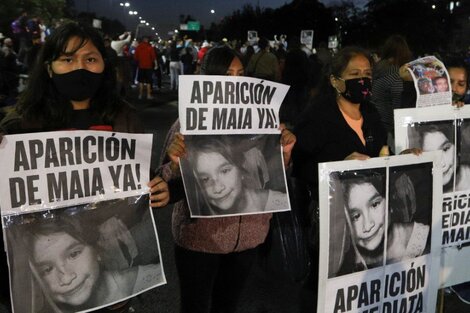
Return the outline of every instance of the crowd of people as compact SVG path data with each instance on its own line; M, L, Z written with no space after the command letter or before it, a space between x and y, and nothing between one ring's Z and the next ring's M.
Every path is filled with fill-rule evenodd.
M379 60L373 59L370 51L355 46L345 47L334 53L314 53L296 38L288 44L261 38L252 45L224 40L220 42L194 42L189 39L174 39L163 44L145 37L134 40L129 32L114 36L104 36L91 27L72 22L57 27L43 39L39 19L37 32L29 25L30 39L21 34L14 38L0 38L2 46L0 53L1 103L11 98L12 111L0 122L0 134L10 134L69 129L106 129L110 131L137 132L142 130L136 112L124 99L132 85L136 85L139 99L153 100L155 88L161 88L163 75L170 75L170 89L178 90L178 76L196 74L209 75L250 76L285 83L291 87L280 109L281 133L278 139L282 147L283 159L295 205L291 208L298 216L308 234L311 268L310 275L304 277L304 285L312 302L316 298L318 261L318 162L360 160L402 152L393 150L393 109L412 107L417 92L409 88L410 81L403 66L415 57L403 36L391 36L378 51ZM268 200L277 191L246 189L242 182L243 162L235 161L236 153L218 141L206 152L199 143L200 150L195 156L188 155L187 147L195 144L184 140L178 119L169 130L162 152L160 165L149 184L152 208L163 207L174 201L172 227L175 244L175 256L180 285L182 313L235 312L242 289L270 229L271 213L211 218L191 218L180 172L180 158L187 158L195 163L206 197L211 204L221 210L232 200L250 211L252 206L265 207ZM379 213L375 218L382 227L385 222L383 185L358 179L347 187L345 212L353 233L357 233L359 249L372 251L382 244L383 236L377 236L373 245L364 244L360 239L361 215L366 215L370 208L353 203L353 193L368 195ZM449 72L454 105L461 106L469 102L469 69L462 59L443 59ZM229 188L237 191L237 199L221 201L211 194L215 184L228 184L216 179L219 170L239 183ZM342 271L349 272L376 266L378 260L362 256L361 262L354 262L358 252L350 250L352 264L344 264ZM389 224L398 233L404 229L428 233L430 227L410 219L405 225ZM28 74L28 83L23 92L14 94L21 70ZM446 148L440 147L427 148L427 137L445 133L435 130L423 135L423 150ZM123 313L129 309L126 301L108 309ZM5 254L1 256L1 277L8 277ZM2 291L8 299L8 281L4 278L1 283ZM423 245L413 255L420 255L428 247ZM71 235L67 235L69 241L81 241ZM223 170L214 169L215 164L223 164ZM361 208L351 214L349 207ZM411 149L411 153L420 153L420 149ZM19 56L27 49L25 59ZM442 88L435 81L433 88Z

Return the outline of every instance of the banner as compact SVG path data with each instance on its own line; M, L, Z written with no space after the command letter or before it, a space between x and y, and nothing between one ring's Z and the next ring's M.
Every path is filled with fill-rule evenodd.
M318 301L317 311L338 313L347 312L375 312L379 313L420 312L435 313L438 285L440 219L439 208L441 173L439 169L440 151L419 156L409 155L370 159L366 161L347 161L323 163L319 164L320 220L325 222L320 224L320 255Z
M210 217L264 213L290 210L280 137L279 108L288 90L288 86L261 79L243 77L180 75L179 104L179 112L181 131L185 136L186 157L181 158L181 170L187 198L192 217Z
M441 283L443 287L449 286L464 282L470 281L470 271L467 264L470 257L470 132L470 107L466 106L457 109L449 105L437 107L395 110L395 133L396 151L413 147L420 148L424 151L443 150L442 167L442 183L443 197L441 201L442 231L441 239L442 253Z
M450 80L447 70L442 62L433 56L427 56L406 64L409 72L410 72L413 79L416 91L417 97L416 107L423 107L441 105L452 105L452 96Z
M98 131L63 131L4 136L0 147L0 169L4 176L0 183L0 202L3 231L10 272L11 299L14 312L87 312L122 301L152 288L166 283L156 229L149 203L148 186L152 135L119 133Z

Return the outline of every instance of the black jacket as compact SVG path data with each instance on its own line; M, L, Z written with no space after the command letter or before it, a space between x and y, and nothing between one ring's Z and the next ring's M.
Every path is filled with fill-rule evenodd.
M362 128L366 143L365 147L356 133L347 123L337 105L335 101L330 101L319 103L308 110L303 121L299 123L294 132L297 138L293 153L293 173L296 178L306 183L312 193L313 199L318 200L318 163L332 161L338 161L343 160L349 155L354 152L365 154L371 157L377 157L381 149L386 143L386 132L380 120L380 117L374 105L368 102L361 104L360 109L364 120Z

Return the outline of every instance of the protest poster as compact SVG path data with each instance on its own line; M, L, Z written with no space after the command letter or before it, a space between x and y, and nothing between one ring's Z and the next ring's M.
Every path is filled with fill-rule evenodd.
M149 204L148 186L152 135L93 131L62 131L5 136L0 145L0 169L5 177L0 182L0 202L3 232L9 267L12 309L15 313L58 312L89 312L124 300L155 287L166 283L155 224Z
M470 257L470 203L469 199L470 187L470 107L464 106L458 110L450 105L446 106L395 110L395 140L397 151L413 147L420 148L424 151L443 150L442 169L443 173L442 182L443 197L441 201L442 230L441 241L442 252L441 269L441 286L445 287L468 281L470 281L470 271L468 267L468 261Z
M301 44L303 44L309 48L310 49L312 49L313 45L313 41L314 31L312 30L301 30L300 40Z
M440 225L439 204L441 177L439 165L441 152L431 152L420 156L406 155L370 159L365 161L348 161L321 163L319 169L320 220L326 222L320 224L320 252L318 302L317 311L337 313L348 312L375 312L379 313L420 312L431 313L435 311L439 278L439 241Z
M452 102L452 94L450 80L447 70L442 62L433 56L428 56L418 59L406 64L408 70L411 74L415 86L417 97L416 107L423 107L441 105L450 105Z
M288 86L260 79L245 77L188 75L180 76L179 103L179 115L182 135L184 133L187 156L180 160L180 166L188 202L192 217L213 217L264 213L290 210L290 205L286 182L280 137L279 108L288 90Z
M248 30L247 33L247 41L252 45L256 44L258 40L258 35L257 31L252 30Z

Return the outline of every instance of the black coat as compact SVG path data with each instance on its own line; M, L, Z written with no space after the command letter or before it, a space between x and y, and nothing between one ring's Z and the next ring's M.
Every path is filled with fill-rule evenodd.
M306 113L303 121L299 123L294 132L297 138L293 153L293 175L307 185L314 200L318 200L318 163L332 161L338 161L343 160L352 153L356 152L367 155L371 157L377 157L381 149L386 143L386 132L380 120L380 117L374 105L368 102L361 104L360 109L364 120L362 128L366 143L365 147L355 131L348 125L335 101L330 99L311 107Z

